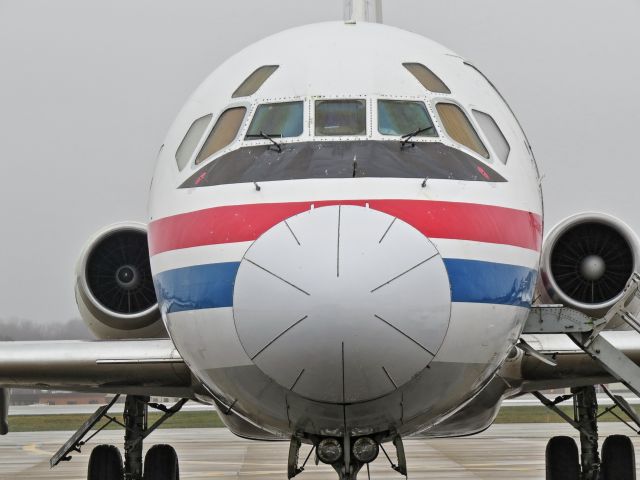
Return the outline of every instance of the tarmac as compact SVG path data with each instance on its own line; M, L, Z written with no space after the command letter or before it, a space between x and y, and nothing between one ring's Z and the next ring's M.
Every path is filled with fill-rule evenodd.
M471 437L448 439L425 439L415 438L404 440L410 480L473 479L497 480L502 479L516 480L545 479L544 454L547 440L553 435L576 435L569 425L562 424L513 424L493 426L484 433ZM286 479L286 461L289 444L282 442L256 442L240 439L224 429L168 429L155 431L145 442L146 447L159 443L169 443L175 447L180 458L181 479L246 479L257 480ZM0 480L24 479L37 480L54 479L85 480L90 447L102 443L111 443L122 447L122 432L108 431L101 433L82 449L82 453L73 455L72 461L62 463L53 469L49 468L49 458L70 436L72 432L10 433L0 439ZM304 472L298 478L302 480L336 480L337 476L329 466L313 464L313 456ZM383 453L371 464L370 477L376 480L402 478L391 469ZM622 424L607 423L600 426L601 439L613 433L634 434ZM395 462L395 450L388 444L387 451ZM640 437L634 437L636 451L640 451ZM358 478L367 480L367 472L364 468ZM305 457L309 447L304 446L300 456Z
M10 415L44 415L67 414L92 414L98 407L98 405L57 405L36 404L32 405L18 405L10 407ZM506 407L517 406L538 406L542 408L539 400L534 396L530 394L525 394L514 399L510 399L503 401L502 405ZM209 405L201 404L193 402L189 402L183 407L181 411L210 411L214 408ZM598 405L603 406L608 406L614 404L607 395L598 395ZM640 404L640 398L625 393L624 397L627 402L634 405ZM124 408L124 402L118 402L109 411L113 413L121 413Z

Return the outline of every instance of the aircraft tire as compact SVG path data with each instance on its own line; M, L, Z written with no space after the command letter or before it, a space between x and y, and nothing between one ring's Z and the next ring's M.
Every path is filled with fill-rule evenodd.
M546 461L546 480L580 480L581 475L578 448L573 438L565 436L557 436L551 438L547 444L545 457Z
M118 448L112 445L97 445L92 451L90 455L88 467L88 480L122 480L124 477L122 456Z
M636 480L635 465L635 456L634 447L629 437L622 435L611 435L606 438L602 447L602 459L601 476L602 480Z
M172 446L160 444L154 446L149 449L145 457L144 464L144 480L179 480L179 463L177 454Z

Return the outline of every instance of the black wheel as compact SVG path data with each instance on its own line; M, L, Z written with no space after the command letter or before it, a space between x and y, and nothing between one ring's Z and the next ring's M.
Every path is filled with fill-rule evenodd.
M169 445L154 445L146 454L144 464L144 480L179 480L179 464L177 455L173 447Z
M546 480L580 480L581 475L578 449L576 443L573 438L565 436L557 436L550 439L546 448Z
M622 435L613 435L606 438L602 447L602 457L601 476L602 480L636 480L635 467L635 456L634 447L629 437Z
M117 447L110 445L98 445L92 451L89 459L87 480L123 480L124 476L122 457L120 452Z

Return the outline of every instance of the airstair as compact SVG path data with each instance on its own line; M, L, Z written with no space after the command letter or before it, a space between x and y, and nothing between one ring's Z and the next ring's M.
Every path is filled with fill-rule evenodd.
M614 319L620 319L632 329L640 334L640 321L628 308L635 297L640 297L640 274L634 273L618 302L601 319L595 319L573 309L559 305L540 305L532 308L524 329L523 334L563 334L569 336L575 344L606 370L611 375L640 397L640 367L601 335ZM527 353L531 354L545 363L553 364L553 359L534 351L526 342L522 341L521 347ZM638 344L640 347L640 335L638 335Z

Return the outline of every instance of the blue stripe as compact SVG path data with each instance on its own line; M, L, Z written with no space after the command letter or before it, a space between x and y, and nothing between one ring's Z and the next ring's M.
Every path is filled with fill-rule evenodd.
M453 302L496 304L527 307L531 305L537 275L537 271L520 266L461 259L443 259L449 275ZM233 293L239 262L229 262L188 267L162 272L154 277L156 289L162 306L169 313L192 310L227 307L233 306Z
M538 271L520 266L471 260L455 259L444 259L450 280L453 302L482 303L530 307L533 297Z
M155 286L162 306L169 313L191 310L214 308L229 307L233 305L233 293L236 275L240 264L239 262L228 262L187 267L163 272L154 277Z

